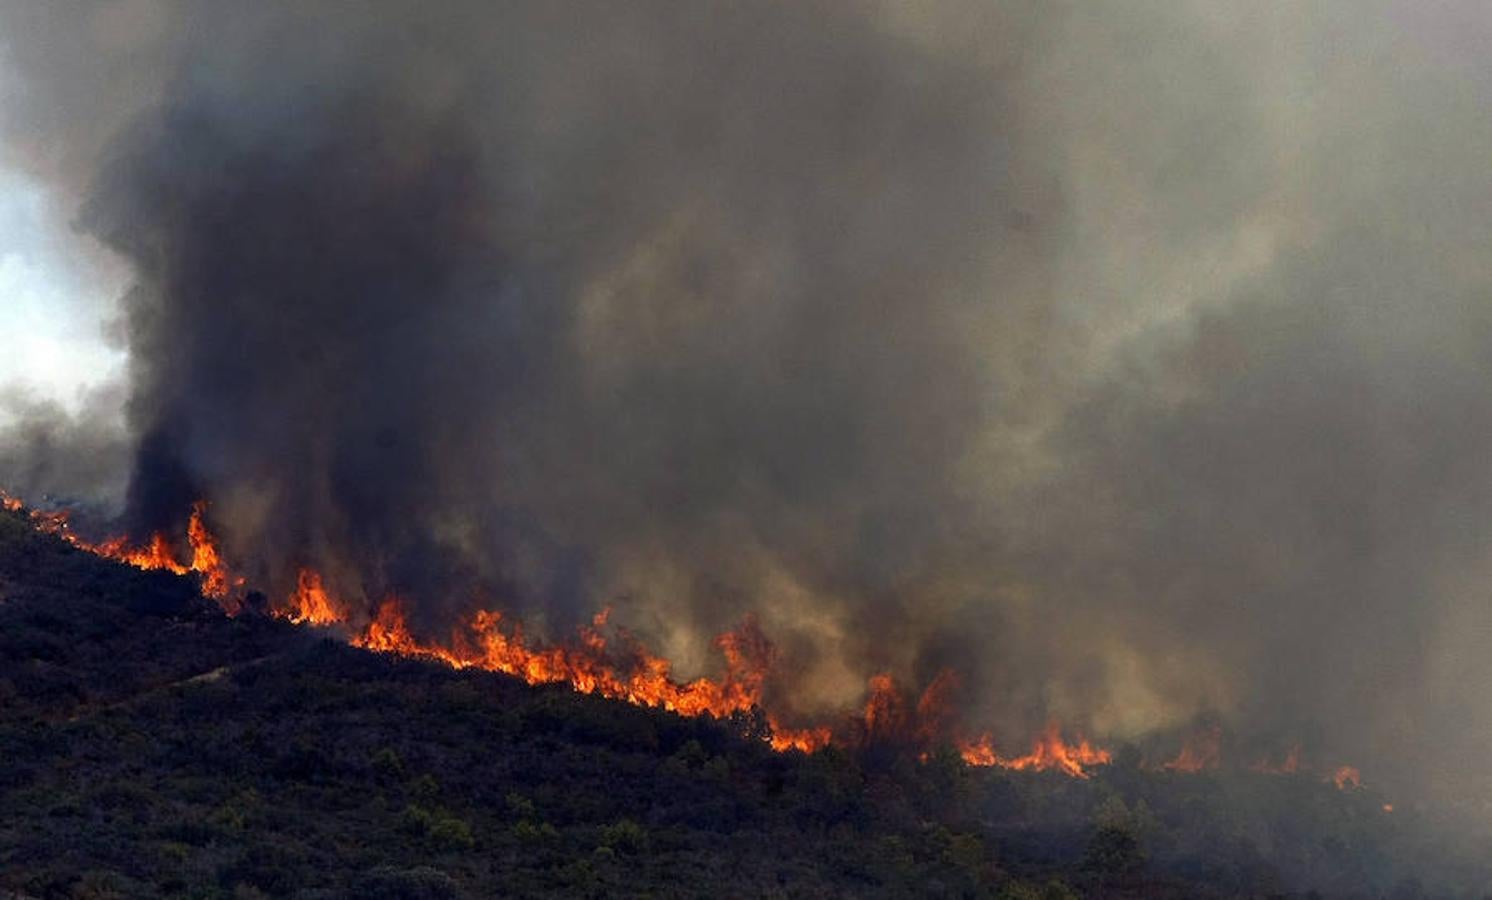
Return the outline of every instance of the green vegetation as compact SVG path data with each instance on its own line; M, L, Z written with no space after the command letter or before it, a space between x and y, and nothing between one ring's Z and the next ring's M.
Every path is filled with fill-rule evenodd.
M756 716L725 722L689 719L507 678L357 651L336 640L264 618L225 619L198 598L188 580L111 565L33 532L16 516L0 513L0 896L241 898L292 897L434 898L508 896L923 896L1012 898L1260 896L1314 888L1330 894L1382 894L1405 878L1400 862L1422 854L1364 792L1341 792L1311 780L1255 776L1179 777L1116 764L1092 780L969 769L945 751L925 763L829 750L812 756L771 752ZM1488 883L1484 872L1436 864L1435 874L1453 884Z

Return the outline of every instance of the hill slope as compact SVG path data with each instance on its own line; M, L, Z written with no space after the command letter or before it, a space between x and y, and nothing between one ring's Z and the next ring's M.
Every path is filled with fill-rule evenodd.
M1312 887L1342 895L1379 893L1405 877L1397 860L1420 852L1368 792L1341 792L1313 780L1251 776L1186 777L1146 772L1124 759L1092 779L968 769L951 754L919 764L893 752L777 754L764 744L760 720L693 720L491 674L369 653L273 619L223 617L183 578L110 564L33 531L19 514L0 513L0 896L123 897L848 896L1256 896ZM1483 873L1437 867L1449 884L1470 884Z

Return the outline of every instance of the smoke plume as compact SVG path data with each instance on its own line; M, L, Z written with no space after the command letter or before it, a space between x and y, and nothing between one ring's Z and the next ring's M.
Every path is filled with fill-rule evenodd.
M137 283L120 305L129 348L125 522L138 532L179 524L199 497L252 582L283 593L306 564L367 606L396 591L429 629L479 605L512 609L539 630L562 632L604 606L687 672L711 665L709 637L753 612L782 651L781 700L806 714L855 703L873 672L925 684L946 666L961 672L968 717L1018 736L1054 717L1116 739L1138 739L1212 713L1260 744L1294 739L1401 785L1487 787L1492 718L1476 689L1492 680L1485 576L1492 567L1492 340L1486 47L1492 19L1477 3L1036 3L473 3L248 4L205 2L6 6L7 63L18 79L5 152L78 201L78 227L132 263ZM66 451L103 466L113 451L87 440ZM0 453L0 479L27 479L28 462Z

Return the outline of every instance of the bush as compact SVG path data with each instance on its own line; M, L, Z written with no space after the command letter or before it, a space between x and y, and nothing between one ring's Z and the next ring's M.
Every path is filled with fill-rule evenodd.
M546 822L536 824L529 820L525 819L512 826L511 833L518 840L526 844L536 844L552 842L559 838L559 833L553 826Z
M475 842L470 826L464 821L441 809L429 809L411 804L404 811L401 822L403 829L408 833L424 838L432 848L440 850L464 850L473 847Z
M602 828L601 845L621 854L639 854L646 851L650 842L648 833L641 825L629 819L623 819Z
M1128 829L1111 826L1099 827L1090 840L1084 860L1084 867L1100 874L1122 874L1135 872L1143 866L1144 860L1138 840Z
M526 797L516 792L509 792L505 798L509 811L517 819L532 819L536 814L536 809L534 803Z
M437 848L451 850L464 850L472 848L475 843L470 827L465 821L449 816L440 816L433 821L427 833L428 840Z
M403 760L395 750L389 747L384 747L375 753L370 760L370 766L378 776L388 779L397 779L403 776L404 770Z

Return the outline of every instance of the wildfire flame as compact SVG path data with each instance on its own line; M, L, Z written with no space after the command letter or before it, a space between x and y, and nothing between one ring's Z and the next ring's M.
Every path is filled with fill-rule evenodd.
M760 709L776 651L751 618L714 640L726 663L723 678L674 679L669 661L654 654L624 631L607 628L607 611L602 611L567 644L531 645L519 624L492 610L479 610L462 620L443 643L419 638L410 629L402 600L391 595L380 604L373 618L349 638L351 644L370 650L434 660L459 669L473 668L506 673L532 684L565 683L578 691L690 715L723 718ZM139 568L198 574L204 594L218 600L229 614L238 613L238 599L233 596L245 581L231 573L205 520L206 503L194 504L186 529L190 562L182 562L167 534L156 533L142 546L122 537L91 544L71 531L67 512L29 511L34 526L89 552ZM960 685L955 673L943 670L912 705L888 673L869 679L866 704L851 730L869 742L888 740L928 748L956 733L951 700ZM956 738L953 743L963 761L970 766L1056 772L1077 778L1091 778L1093 768L1112 763L1112 752L1081 737L1069 743L1057 722L1050 722L1023 756L1001 756L988 731L973 739ZM318 571L308 567L299 570L294 591L271 612L298 624L347 627L353 606L335 598ZM1220 765L1222 729L1214 724L1188 738L1178 756L1163 767L1177 772L1197 772ZM814 752L836 741L838 731L826 725L792 729L768 714L773 749ZM1251 767L1260 772L1293 773L1300 769L1300 747L1296 745L1278 766L1263 760ZM1343 765L1329 779L1341 790L1362 786L1358 769ZM20 500L0 490L0 508L14 512L26 509Z
M1222 728L1218 725L1213 724L1188 737L1177 757L1162 766L1168 770L1190 773L1219 768L1221 757Z
M925 748L933 746L944 736L958 731L952 721L953 697L960 685L956 673L945 669L933 679L913 707L888 673L870 678L867 701L862 716L863 728L867 741L908 741ZM1053 771L1079 778L1091 777L1091 768L1111 763L1112 753L1081 738L1072 744L1065 740L1057 723L1051 721L1033 742L1030 751L1021 756L1002 756L995 748L992 735L985 733L974 739L956 739L953 745L967 765L982 767L996 767L1025 771Z
M728 672L722 681L700 678L682 684L672 679L670 662L631 642L625 666L610 660L608 642L602 633L607 613L600 613L574 646L530 647L517 623L504 630L501 612L479 611L455 629L447 646L417 640L409 630L400 600L389 597L351 643L367 649L433 659L458 668L473 667L515 675L531 683L568 683L578 691L671 710L690 717L708 714L721 718L759 708L766 676L775 652L750 619L739 630L721 635L714 643L725 657ZM205 521L205 502L194 505L186 530L192 561L183 564L165 533L156 533L142 546L120 536L93 544L73 532L66 511L29 513L34 526L88 552L141 569L200 574L203 593L219 601L231 615L239 605L229 596L244 580L232 576ZM331 595L318 572L305 567L299 571L295 590L274 613L297 623L325 626L347 623L346 607ZM832 736L829 727L790 729L769 716L774 749L812 752L829 744ZM4 494L5 509L23 510L22 502Z
M1297 744L1292 746L1282 763L1273 766L1265 759L1250 767L1252 771L1270 774L1292 774L1308 770L1300 761L1301 747ZM1332 784L1339 790L1354 790L1362 787L1362 779L1359 769L1353 766L1343 765L1329 771L1324 780ZM1382 805L1385 812L1393 812L1393 806L1390 802Z
M230 588L242 583L242 579L233 579L219 553L215 539L206 526L204 520L205 501L199 501L194 505L188 524L188 537L192 553L190 570L201 575L202 589L207 596L221 600L227 597Z
M1299 744L1293 744L1289 750L1283 760L1277 765L1270 762L1267 757L1259 761L1249 768L1253 771L1268 774L1295 774L1301 769L1301 748Z
M229 595L232 588L242 585L243 579L231 575L219 552L216 540L206 525L204 519L206 504L199 500L193 507L188 523L187 534L191 557L189 564L180 562L168 537L162 532L156 532L145 546L131 546L127 538L117 537L95 544L80 537L70 527L69 516L66 511L46 512L34 509L30 514L34 525L44 532L56 535L79 549L145 570L165 570L180 575L197 572L201 577L201 588L204 594L222 603L227 611L232 612ZM19 509L20 505L10 506L11 498L7 498L6 509Z
M609 612L600 612L572 646L529 647L517 622L505 628L501 612L480 610L453 631L448 647L417 640L409 630L401 600L390 596L380 606L375 618L350 642L366 649L434 659L456 668L476 668L518 676L530 684L567 683L576 690L694 716L709 714L720 719L760 707L765 675L775 652L749 618L738 630L720 635L714 643L726 658L727 674L720 682L702 677L682 684L671 677L671 663L636 644L626 648L629 665L621 667L608 658L608 640L602 633ZM773 749L811 752L829 744L831 735L829 728L789 729L770 717ZM319 578L310 578L319 592Z
M334 606L322 583L321 576L313 570L304 568L298 572L297 587L288 602L288 608L285 614L292 622L309 624L321 626L334 624L342 621L344 617Z
M1110 750L1093 746L1087 739L1080 739L1075 743L1068 743L1062 736L1060 728L1055 722L1050 722L1042 734L1034 741L1029 753L1016 757L1002 757L995 751L991 737L987 732L974 741L963 743L959 746L960 756L971 766L994 766L1023 771L1053 771L1079 778L1091 777L1090 769L1113 762Z
M68 531L58 532L71 541L74 545L114 560L126 563L137 568L149 570L163 569L178 574L186 574L190 568L176 561L174 552L164 534L158 533L153 536L149 544L141 547L129 547L123 538L112 539L101 544L91 546Z
M911 717L906 705L906 700L889 673L880 673L869 679L867 700L862 715L863 726L868 740L895 738L910 734Z

